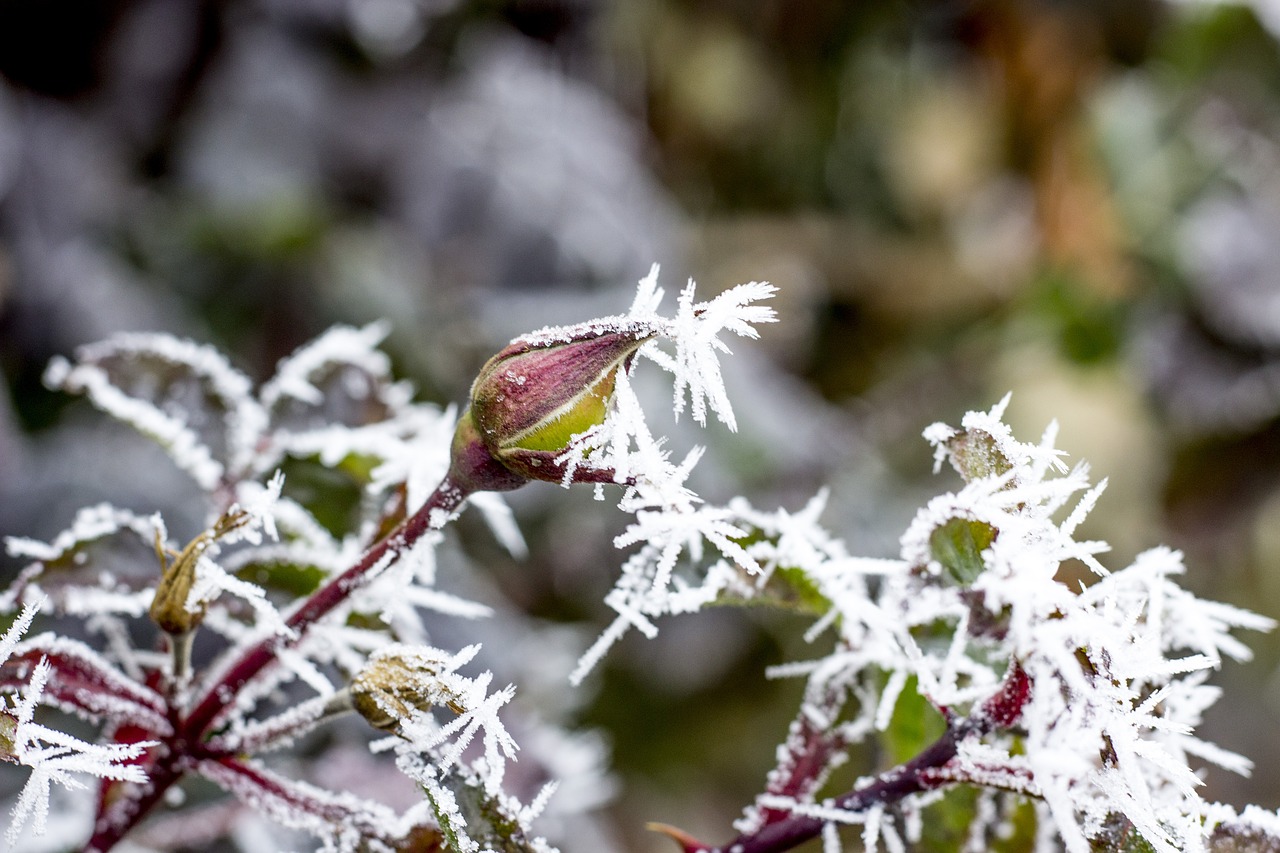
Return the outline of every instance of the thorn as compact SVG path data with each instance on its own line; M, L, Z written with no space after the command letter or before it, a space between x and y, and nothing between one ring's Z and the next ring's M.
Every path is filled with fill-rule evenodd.
M684 853L705 853L713 848L699 841L681 829L670 825L658 822L649 822L645 825L648 830L664 835L679 844Z

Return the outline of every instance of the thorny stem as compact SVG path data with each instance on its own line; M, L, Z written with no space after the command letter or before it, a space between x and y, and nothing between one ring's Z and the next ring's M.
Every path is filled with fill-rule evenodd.
M446 477L422 506L364 554L356 564L318 589L286 620L289 636L277 635L260 641L241 656L216 683L209 686L191 711L157 750L158 759L148 770L149 782L117 800L100 815L87 850L104 853L115 845L159 802L168 788L178 781L195 757L211 757L204 745L210 729L238 693L241 688L275 661L280 647L299 641L312 625L339 606L375 572L384 569L416 544L427 532L443 527L470 494Z
M1030 697L1031 685L1029 677L1018 663L1014 661L999 691L971 716L950 722L942 736L911 760L880 775L867 785L835 798L829 805L832 810L854 813L864 812L875 806L895 804L910 795L952 784L955 780L938 772L954 759L962 742L1015 724ZM718 847L701 843L680 832L671 832L655 826L678 842L686 853L782 853L818 836L827 820L799 813L793 813Z

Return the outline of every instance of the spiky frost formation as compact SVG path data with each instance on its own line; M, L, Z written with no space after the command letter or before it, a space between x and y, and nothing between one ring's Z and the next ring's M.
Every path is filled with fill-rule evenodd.
M964 783L1038 798L1042 820L1071 852L1080 853L1120 815L1157 851L1202 850L1210 829L1196 771L1205 761L1247 774L1247 760L1196 737L1193 731L1219 693L1204 682L1224 658L1246 660L1249 650L1231 633L1238 629L1268 630L1271 621L1235 607L1198 599L1176 584L1184 570L1181 555L1165 547L1148 550L1123 569L1110 570L1101 563L1107 543L1077 539L1075 533L1106 487L1090 485L1087 466L1064 467L1052 426L1036 445L1017 441L1001 418L1007 399L988 412L969 413L959 429L935 423L925 436L966 480L961 488L931 500L907 527L898 560L859 559L819 524L824 494L797 513L758 511L739 498L726 507L708 507L679 487L688 466L666 481L662 499L646 503L646 490L634 489L623 502L637 519L617 541L619 547L640 546L627 559L616 587L606 600L620 614L583 658L574 679L581 679L620 635L632 626L652 637L662 616L695 611L716 601L759 598L815 613L811 636L833 630L837 648L825 658L777 667L775 674L808 677L807 697L766 792L738 826L746 834L785 814L823 814L822 820L860 824L867 842L893 848L916 834L909 823L896 826L891 814L834 810L815 799L828 770L842 761L847 745L888 729L900 697L910 685L951 719L979 714L1015 665L1031 685L1015 713L999 725L976 726L944 766L931 771L929 787ZM1081 590L1058 579L1066 562L1079 560L1097 579ZM921 793L903 804L913 814L935 793Z

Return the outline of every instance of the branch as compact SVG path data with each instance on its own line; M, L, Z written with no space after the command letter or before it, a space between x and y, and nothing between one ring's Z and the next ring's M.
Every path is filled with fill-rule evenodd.
M425 533L443 526L469 494L446 479L436 489L423 506L380 542L368 550L356 564L342 574L331 579L308 598L304 604L287 619L286 624L293 634L290 640L278 634L262 641L250 649L214 684L208 687L184 723L184 733L193 738L202 738L242 687L276 659L276 653L282 645L299 640L312 625L340 605L357 589L411 548Z
M969 717L951 721L942 736L913 759L874 778L870 783L834 799L823 811L857 813L876 807L898 803L910 795L940 788L957 782L945 769L957 755L959 745L970 738L981 737L995 730L1010 727L1018 721L1031 693L1031 680L1018 663L1013 662L1000 689ZM782 853L818 836L829 820L796 810L755 830L744 833L725 845L714 846L699 842L684 833L659 826L654 827L677 842L685 853L719 853L726 850L735 853Z
M181 776L185 769L179 761L156 761L147 771L149 780L143 785L132 785L118 794L100 814L94 826L93 835L85 848L85 853L106 853L144 816L160 801L164 794Z
M279 648L300 639L312 625L339 606L355 591L409 550L423 535L444 525L470 494L445 478L421 508L370 549L352 567L317 590L286 621L291 640L279 634L253 645L214 683L207 688L188 716L179 721L175 731L164 738L154 763L148 769L149 783L145 786L132 786L114 801L98 821L87 851L108 851L135 826L196 761L203 759L204 765L230 757L211 749L206 743L209 731L225 710L232 705L241 688L275 661Z
M777 768L770 774L766 784L766 795L801 801L816 792L826 780L835 762L842 756L848 744L842 728L835 723L846 698L844 690L827 688L816 701L805 703L796 719L792 724ZM783 809L761 805L757 817L760 826L767 825L785 819L790 813Z
M361 799L349 793L339 794L281 776L257 764L235 758L224 757L200 761L195 771L254 809L285 826L303 829L321 836L330 835L333 840L374 839L394 846L401 836L398 817L390 808Z

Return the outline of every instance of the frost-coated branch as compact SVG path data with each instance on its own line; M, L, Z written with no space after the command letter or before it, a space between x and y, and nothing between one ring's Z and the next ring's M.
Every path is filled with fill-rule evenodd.
M276 661L282 648L304 636L308 629L415 545L428 532L443 527L466 499L467 493L456 487L446 478L420 509L369 550L348 570L330 580L314 593L285 621L290 633L273 635L251 647L205 690L191 712L181 720L178 731L165 740L160 751L162 757L151 769L148 784L111 805L96 827L91 849L104 851L110 849L146 814L181 775L193 757L201 754L210 729L232 706L231 701L247 683Z
M1024 670L1016 664L1011 668L999 690L972 715L962 719L951 719L942 735L908 762L880 774L851 791L815 806L792 801L789 815L782 812L783 797L771 798L776 803L766 823L759 828L742 834L727 844L715 846L699 842L680 832L668 833L688 853L781 853L819 836L828 823L850 823L871 810L892 807L909 796L949 785L957 780L945 772L956 759L963 744L1016 724L1031 694L1031 684Z
M311 626L345 601L353 592L369 582L417 543L428 532L442 528L467 498L468 494L445 479L421 508L363 555L351 568L330 580L308 598L305 603L286 620L286 625L295 641L303 636ZM205 690L202 698L184 722L184 731L197 736L204 734L226 704L225 696L232 695L274 661L277 650L291 640L278 635L261 641L247 652L223 675Z

